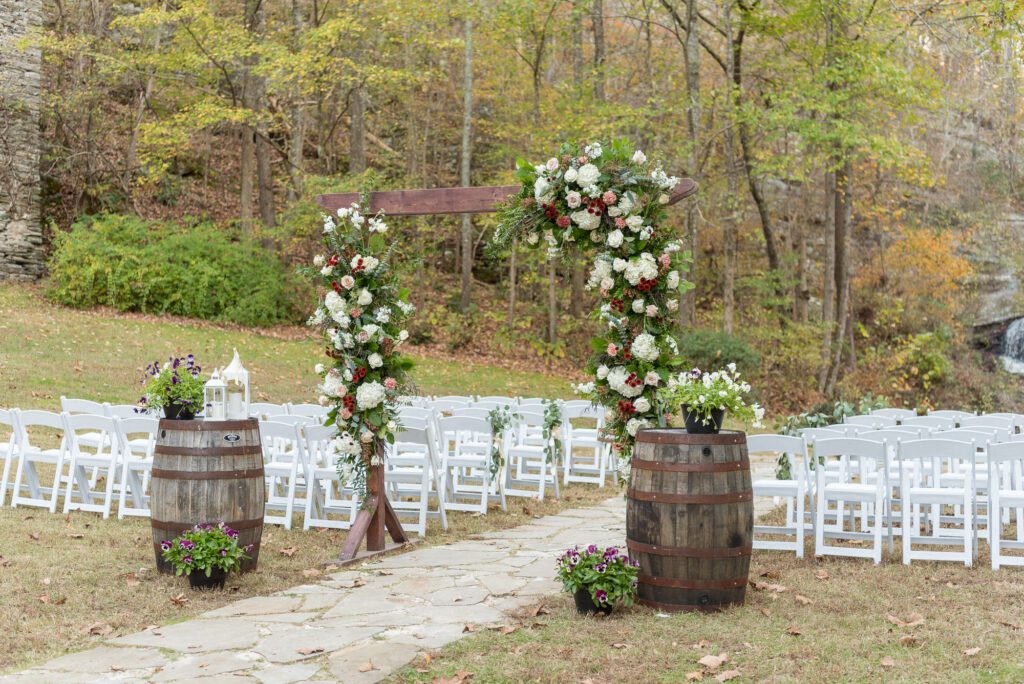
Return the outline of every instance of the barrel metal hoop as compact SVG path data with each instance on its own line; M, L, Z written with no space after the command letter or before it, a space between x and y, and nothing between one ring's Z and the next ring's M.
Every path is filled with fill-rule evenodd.
M739 431L723 430L718 433L703 434L689 433L681 429L649 428L638 431L635 440L639 443L692 445L740 445L746 443L746 433Z
M703 612L708 613L721 611L733 605L741 605L741 602L730 602L714 605L709 605L703 606L699 605L677 604L664 603L646 599L639 598L635 599L638 604L664 611L675 612Z
M262 466L258 468L234 470L202 471L192 471L170 470L153 468L151 472L151 478L170 480L195 480L199 481L243 479L252 478L263 478L264 470Z
M169 521L164 521L151 518L151 527L159 530L175 532L181 532L193 528L196 523L189 523ZM237 531L255 529L261 526L264 522L263 518L252 519L237 521L224 521L227 526Z
M634 458L631 461L631 469L665 472L696 473L709 473L736 472L749 469L749 461L745 458L740 460L721 463L676 463L668 461L659 461Z
M262 455L262 451L260 445L248 445L237 447L196 447L174 446L157 444L154 449L154 454L178 456L232 456L255 455Z
M638 574L639 583L651 586L684 589L728 589L745 587L748 581L747 577L718 580L702 580L659 577L643 574Z
M162 430L200 432L209 432L245 430L258 430L258 420L254 418L248 419L237 419L220 421L199 419L193 420L173 420L164 418L160 420L158 428Z
M639 501L672 504L726 504L753 501L753 492L749 490L720 494L671 494L641 491L632 488L628 490L627 498Z
M752 555L752 545L732 547L710 547L706 548L692 547L679 547L648 544L632 540L627 538L626 543L628 549L634 552L667 557L706 558L727 558L748 556Z

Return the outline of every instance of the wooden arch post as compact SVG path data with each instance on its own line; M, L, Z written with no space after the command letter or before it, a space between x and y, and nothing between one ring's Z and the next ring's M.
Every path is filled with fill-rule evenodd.
M378 191L369 194L369 210L371 214L382 211L388 217L444 214L485 213L494 212L497 205L520 191L521 185ZM383 456L381 452L378 465L370 465L367 477L368 500L360 511L347 536L337 562L348 563L388 551L409 541L385 493ZM360 203L362 198L359 192L318 195L316 202L333 216L338 209ZM672 205L696 193L697 185L692 179L684 178L672 190L667 204ZM385 539L385 529L395 543L389 549ZM360 556L359 551L365 538L366 552Z

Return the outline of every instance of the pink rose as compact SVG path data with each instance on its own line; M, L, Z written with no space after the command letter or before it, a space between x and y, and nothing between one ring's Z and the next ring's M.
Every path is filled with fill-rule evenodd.
M357 318L361 315L362 311L361 309L357 308L353 308L349 313L352 318Z
M340 282L343 287L350 290L354 287L355 283L354 278L350 275L346 275L341 278Z
M669 268L671 264L671 257L668 253L663 253L659 258L660 265L664 268Z
M553 172L559 169L559 160L553 157L546 161L546 170Z
M363 343L368 342L370 335L364 330L357 333L356 338L358 342Z
M390 390L393 390L397 388L397 381L393 378L388 378L384 380L384 387Z
M618 347L613 343L609 343L606 350L608 355L613 357L617 355L618 351Z
M588 163L589 162L589 158L585 155L580 155L577 160L580 165L584 165Z
M338 415L344 420L347 420L351 418L354 413L346 408L341 408Z
M627 224L626 224L625 220L621 217L616 217L614 221L617 228L621 229L625 228Z
M556 224L561 228L567 228L570 223L570 217L563 215L558 217Z
M616 194L610 190L603 193L602 197L602 201L607 205L611 205L615 203L617 198Z

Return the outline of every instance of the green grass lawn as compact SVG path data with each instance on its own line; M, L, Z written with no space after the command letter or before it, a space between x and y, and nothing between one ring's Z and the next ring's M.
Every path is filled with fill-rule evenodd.
M149 316L122 315L108 311L79 311L53 305L44 298L42 288L3 284L0 288L0 407L59 409L60 395L119 403L134 403L141 395L140 381L145 364L176 354L194 353L206 370L229 363L234 346L250 372L253 400L276 402L308 402L316 400L314 365L322 359L322 348L317 339L298 327L265 331ZM410 351L417 364L411 376L418 391L425 394L519 395L565 397L571 394L569 379L538 373L527 373L479 363L422 356Z

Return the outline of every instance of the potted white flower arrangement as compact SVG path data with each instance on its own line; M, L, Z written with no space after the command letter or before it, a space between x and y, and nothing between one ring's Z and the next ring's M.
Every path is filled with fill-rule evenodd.
M726 413L731 413L734 418L752 423L754 427L759 427L765 410L756 403L749 403L747 398L751 391L751 386L741 379L734 363L729 363L725 369L704 373L698 367L670 378L666 387L659 391L659 399L665 412L682 416L687 432L701 434L711 434L720 432Z

